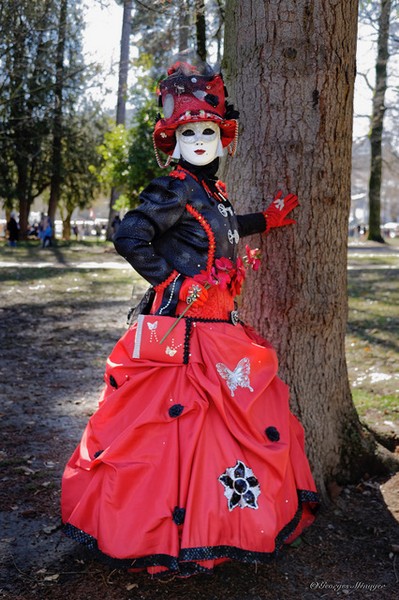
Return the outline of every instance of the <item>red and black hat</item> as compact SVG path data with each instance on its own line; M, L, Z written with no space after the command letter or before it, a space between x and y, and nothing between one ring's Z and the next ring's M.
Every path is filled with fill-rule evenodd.
M160 82L158 94L165 117L157 121L153 136L155 147L169 155L173 153L176 143L175 131L181 125L192 122L209 121L217 123L221 131L221 140L224 147L236 144L238 128L238 113L226 101L227 92L221 74L215 74L207 64L204 69L182 62L176 62L168 71L168 77Z

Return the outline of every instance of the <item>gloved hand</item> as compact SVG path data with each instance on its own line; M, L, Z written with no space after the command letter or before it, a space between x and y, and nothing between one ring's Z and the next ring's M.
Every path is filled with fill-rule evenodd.
M287 216L291 211L299 205L298 198L295 194L289 194L283 198L282 195L282 191L279 191L270 205L263 213L266 220L266 228L265 233L268 233L271 228L280 227L296 223L295 219L288 219Z
M204 305L208 298L208 290L202 285L196 281L192 278L186 278L183 283L180 289L179 296L179 300L186 302L187 304L191 304L195 301L195 305L200 307Z

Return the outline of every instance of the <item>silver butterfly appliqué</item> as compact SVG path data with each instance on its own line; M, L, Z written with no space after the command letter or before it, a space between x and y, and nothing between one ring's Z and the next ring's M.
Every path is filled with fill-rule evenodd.
M247 357L243 357L238 363L234 370L232 371L225 365L222 363L217 363L216 367L219 374L226 382L233 398L234 396L234 392L238 387L247 388L252 392L254 391L250 384L249 374L250 376L250 361Z
M158 343L157 329L158 325L158 321L156 321L152 323L150 322L147 323L148 328L150 332L150 343L152 343L155 338L156 343L157 341Z

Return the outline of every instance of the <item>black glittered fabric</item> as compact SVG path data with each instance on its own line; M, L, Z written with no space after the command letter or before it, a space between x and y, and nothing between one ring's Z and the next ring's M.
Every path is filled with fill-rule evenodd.
M299 523L302 515L304 503L310 503L310 508L320 502L318 494L308 490L298 490L298 507L296 513L289 523L280 531L275 540L275 550L271 552L250 551L232 546L218 546L182 548L178 557L165 554L155 554L138 558L117 559L106 555L99 550L96 539L70 524L64 524L63 529L64 534L78 542L82 543L92 550L95 557L115 568L144 568L154 566L163 566L169 570L164 573L160 573L157 577L173 574L185 576L197 573L211 573L213 569L207 569L197 562L222 558L227 558L245 563L266 564L278 556L284 543L294 531ZM181 525L184 521L185 509L176 506L171 516L175 523Z
M184 522L186 510L183 508L176 506L174 509L172 518L173 518L174 523L177 525L182 525Z

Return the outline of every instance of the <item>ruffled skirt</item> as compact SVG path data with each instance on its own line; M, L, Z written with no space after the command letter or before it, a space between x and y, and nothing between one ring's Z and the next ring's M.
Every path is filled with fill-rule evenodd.
M147 570L153 574L175 573L183 576L211 570L215 564L231 559L255 563L268 562L284 544L292 541L313 521L318 499L304 449L303 428L289 410L287 386L277 377L277 358L273 348L260 343L240 324L235 326L226 322L200 320L190 322L189 350L186 363L176 364L133 357L138 326L131 327L118 342L108 359L105 376L106 386L98 409L89 421L80 443L66 466L62 489L62 517L66 534L112 560L114 565Z

